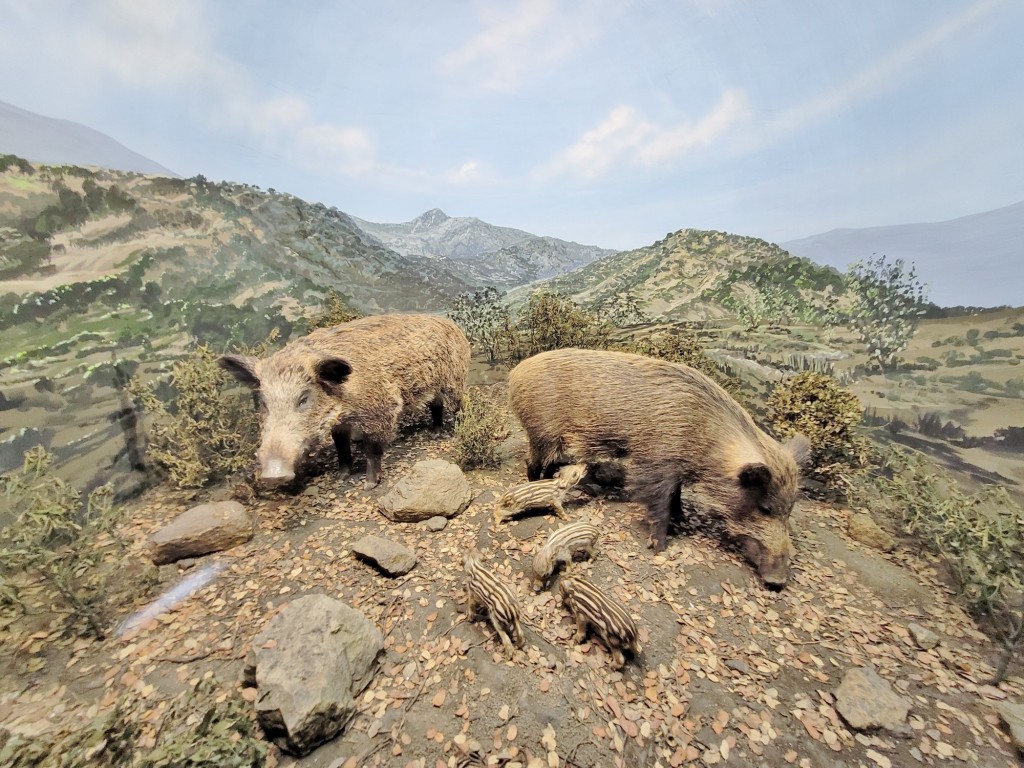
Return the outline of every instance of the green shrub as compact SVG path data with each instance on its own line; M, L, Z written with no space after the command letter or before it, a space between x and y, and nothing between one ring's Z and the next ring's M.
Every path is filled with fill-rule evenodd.
M207 346L198 346L190 357L174 362L170 382L173 394L169 403L159 398L154 387L141 384L136 378L128 388L152 419L149 435L148 455L167 471L171 481L179 488L195 488L247 467L258 448L260 425L252 404L251 393L241 391L217 364L217 357ZM258 354L260 350L249 350Z
M85 621L94 636L102 639L105 635L102 599L105 583L99 565L108 549L103 544L123 546L115 530L116 514L111 486L102 486L92 491L84 501L76 489L52 473L52 457L41 445L25 452L22 470L0 477L0 496L4 518L9 519L0 551L0 602L24 610L49 609L53 600L63 604L72 621ZM31 602L22 589L26 577L38 579L45 589L41 606Z
M886 513L908 533L917 535L945 559L955 578L963 599L974 614L989 620L990 627L1006 647L1006 655L995 676L997 682L1002 679L1016 649L1021 642L1024 625L1024 511L1012 501L1005 489L997 486L987 486L976 493L967 493L946 473L940 470L919 454L891 447L873 477L865 477L857 486L852 499L856 505Z
M777 436L786 439L802 433L811 443L810 465L806 470L808 475L820 481L834 491L845 492L853 478L865 470L870 456L870 443L858 430L863 418L864 407L853 393L839 385L831 376L805 371L775 386L768 400L768 422Z
M457 462L465 469L488 467L496 467L501 463L498 454L499 445L509 436L508 416L503 407L477 387L470 387L464 393L460 411L456 418L454 449Z

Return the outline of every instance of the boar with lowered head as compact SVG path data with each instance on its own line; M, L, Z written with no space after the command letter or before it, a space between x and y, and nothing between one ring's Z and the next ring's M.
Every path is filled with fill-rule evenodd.
M429 405L434 427L441 427L444 412L457 410L464 390L471 350L465 336L451 320L429 315L384 315L368 317L316 330L263 359L239 355L223 355L219 365L253 390L262 416L261 444L257 454L262 482L277 484L293 481L300 462L328 432L332 435L343 473L352 470L351 438L354 430L361 432L367 460L366 488L378 485L384 448L396 438L400 417Z
M798 494L798 464L806 458L807 441L800 437L783 446L757 427L746 411L721 387L691 367L627 353L576 349L561 349L536 355L520 363L508 376L511 406L527 433L529 443L528 476L533 481L562 462L624 461L632 497L646 504L651 528L650 545L657 551L665 548L670 517L681 512L681 491L721 528L726 538L737 544L769 587L781 588L787 581L792 547L786 523Z

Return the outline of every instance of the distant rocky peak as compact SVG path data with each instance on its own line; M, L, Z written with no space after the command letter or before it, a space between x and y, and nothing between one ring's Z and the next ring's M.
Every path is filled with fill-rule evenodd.
M445 222L450 218L443 211L438 208L434 208L427 211L414 219L411 223L412 227L411 232L415 232L433 228Z

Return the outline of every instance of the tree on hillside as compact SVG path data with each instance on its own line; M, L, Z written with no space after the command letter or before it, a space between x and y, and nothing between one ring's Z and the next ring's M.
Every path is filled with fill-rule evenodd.
M503 302L505 294L492 285L481 290L464 293L457 297L449 310L448 315L463 331L471 342L478 345L487 351L490 363L497 361L500 331L508 325L510 320L509 308Z
M925 287L918 278L913 265L906 266L901 258L889 262L884 254L851 265L844 281L853 301L848 313L848 321L851 328L866 346L870 357L875 360L883 371L895 363L897 356L911 340L926 309L927 300Z

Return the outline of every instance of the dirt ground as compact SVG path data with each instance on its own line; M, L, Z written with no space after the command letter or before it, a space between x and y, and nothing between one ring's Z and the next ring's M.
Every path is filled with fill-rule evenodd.
M51 643L62 631L55 621L26 636L5 627L0 725L20 735L44 733L112 706L120 693L131 688L160 710L163 702L208 675L222 682L224 698L255 699L255 690L242 688L241 672L251 640L275 612L297 595L323 592L362 610L385 633L385 651L376 677L358 701L358 714L343 735L300 760L273 749L269 764L299 768L353 768L357 766L607 766L752 765L787 766L1021 765L991 705L1003 699L1021 700L1024 686L1019 665L999 688L987 685L999 651L957 606L935 563L916 554L912 544L890 555L870 550L846 537L846 511L811 502L800 503L791 521L796 551L792 583L780 593L764 590L749 565L705 536L673 536L665 553L651 554L641 507L613 494L572 492L567 506L570 516L588 515L603 531L597 559L573 566L617 597L637 619L643 651L620 672L611 671L609 655L599 642L573 643L574 624L551 590L534 594L525 576L535 550L560 521L548 514L492 525L493 501L502 488L524 481L521 440L512 439L501 470L467 473L476 496L470 508L437 533L420 524L391 524L374 503L417 460L452 457L451 439L414 432L386 453L384 483L373 492L363 492L361 472L344 481L330 468L293 494L269 494L251 500L259 530L251 542L187 567L164 566L150 599L214 557L227 565L222 574L183 603L119 639ZM526 648L508 661L487 621L466 621L460 564L465 548L475 543L518 592L525 619ZM834 708L834 693L847 669L869 664L913 703L906 733L856 733L845 725ZM144 561L146 537L191 505L230 494L223 488L189 498L153 492L132 507L129 560ZM412 547L420 561L406 577L390 579L350 554L351 543L368 532L378 534ZM935 631L942 641L930 651L918 650L906 627L913 621Z

